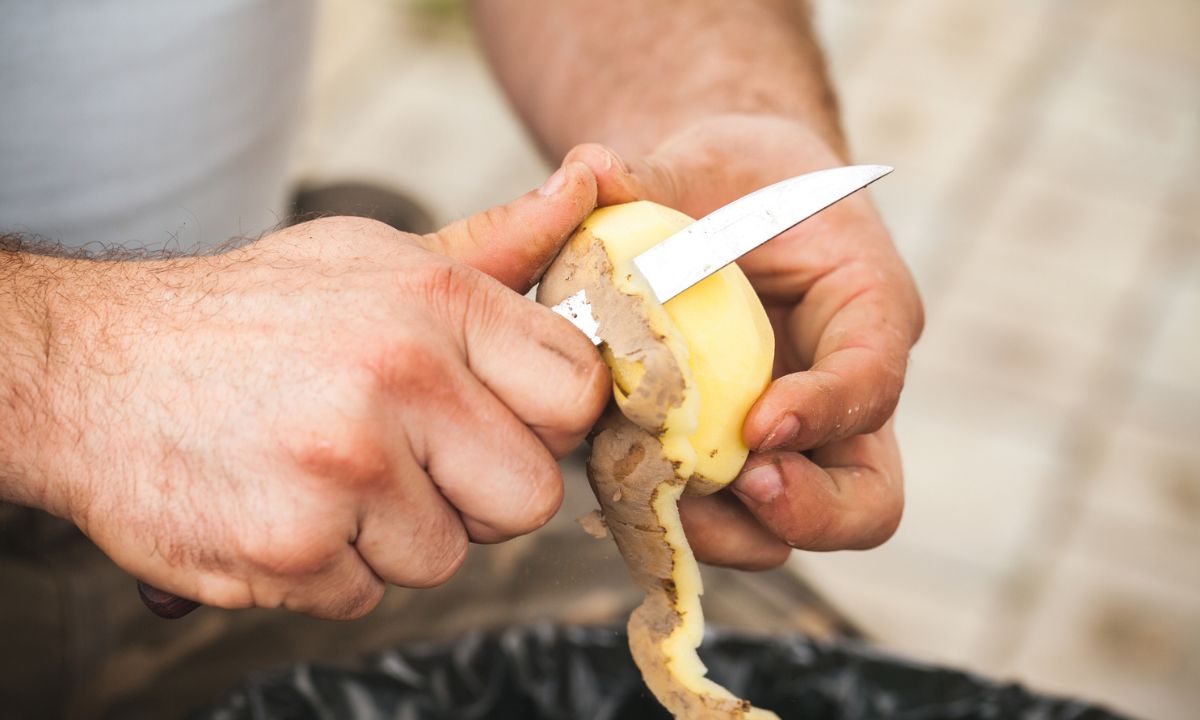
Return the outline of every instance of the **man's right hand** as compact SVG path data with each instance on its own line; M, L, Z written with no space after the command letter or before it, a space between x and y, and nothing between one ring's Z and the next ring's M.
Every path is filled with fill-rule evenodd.
M420 588L445 582L463 562L469 541L494 543L538 528L555 513L563 492L556 461L581 441L609 399L609 376L598 354L582 333L549 310L521 297L595 203L595 180L579 163L565 166L542 190L422 238L362 218L330 218L292 227L220 256L134 263L77 261L90 275L72 285L60 276L48 304L47 354L40 418L21 457L34 460L44 507L68 516L124 570L164 590L217 607L285 607L323 617L355 618L375 607L387 583Z

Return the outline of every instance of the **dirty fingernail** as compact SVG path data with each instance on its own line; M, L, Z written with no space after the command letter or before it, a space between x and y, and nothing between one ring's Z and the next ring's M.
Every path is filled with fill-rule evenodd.
M538 190L538 194L544 197L551 196L560 190L564 185L566 178L566 174L564 168L559 168L546 180Z
M782 479L779 468L775 463L768 463L748 470L736 479L732 486L735 493L757 504L766 504L771 502L782 493Z
M795 415L788 414L776 424L759 445L759 450L766 450L778 448L789 445L795 441L800 431L800 422Z

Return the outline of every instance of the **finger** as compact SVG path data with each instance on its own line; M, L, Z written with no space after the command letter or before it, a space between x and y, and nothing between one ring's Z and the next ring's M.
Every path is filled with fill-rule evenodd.
M139 578L151 577L150 581L142 578L138 582L140 592L143 585L148 586L159 594L153 599L162 602L172 598L181 603L190 603L227 609L239 609L255 607L254 598L246 582L225 572L202 570L180 573L178 568L159 563L143 564L141 570L131 570L123 563L114 558L118 565ZM161 614L155 609L156 614Z
M323 618L342 619L362 616L374 608L383 595L384 583L356 552L352 544L356 530L353 510L346 504L330 504L329 500L301 493L273 509L272 516L242 538L241 549L248 564L243 570L252 606L268 608L281 607Z
M542 187L521 197L506 205L495 207L455 222L436 232L421 237L426 248L479 269L520 293L527 292L536 282L569 236L595 206L595 179L587 167L579 163L566 163L553 174Z
M768 531L732 493L721 492L703 497L684 496L679 503L680 516L691 547L698 560L705 563L747 570L764 570L779 566L790 556L792 548Z
M289 610L324 619L348 620L363 617L376 607L382 598L386 588L385 583L348 544L342 551L337 553L323 571L313 576L302 578L300 582L286 578L282 583L288 588L281 592L283 598L276 604ZM256 596L270 595L271 591L256 590Z
M297 517L318 518L306 525L305 532L297 532L291 522L264 522L241 542L242 563L221 572L202 574L193 598L204 604L229 608L284 608L322 618L349 619L363 616L377 605L384 593L384 583L354 550L351 544L351 530L339 520L347 516L337 508L325 508L325 514L315 513L307 499L297 497L297 506L288 508L284 514L295 511Z
M108 554L118 566L161 591L211 607L230 609L283 607L318 617L346 619L360 617L375 607L383 595L383 583L346 543L344 527L338 520L343 514L326 510L319 518L330 521L309 524L304 533L275 531L289 523L258 522L252 531L233 539L219 532L216 524L205 525L213 532L204 536L202 544L188 549L188 561L162 555L157 540L153 548L127 545ZM112 547L103 535L97 538L104 548ZM302 501L292 509L303 515Z
M786 349L804 364L811 364L808 370L776 378L749 412L742 432L748 444L755 449L804 450L879 429L894 412L902 390L910 349L921 329L920 304L910 282L883 280L866 266L852 265L834 271L817 282L786 320L794 346Z
M778 168L764 168L761 163L745 161L735 156L732 164L727 143L714 142L698 131L681 133L648 155L622 155L611 148L594 143L576 146L566 155L565 162L579 162L588 166L597 179L597 205L604 206L640 200L649 200L671 207L698 218L749 192L789 176ZM744 140L742 129L727 128L734 133L726 139L735 144Z
M892 535L899 523L903 507L902 474L894 436L890 423L877 433L857 436L814 451L811 459L795 452L777 451L754 454L731 488L755 517L776 536L793 547L812 550L865 549L879 545Z
M555 313L508 290L479 273L460 273L446 281L457 286L442 294L455 299L450 318L458 328L459 353L472 373L529 428L557 458L577 447L605 407L611 393L611 379L600 355L585 335Z
M436 388L427 388L421 402L406 405L402 423L418 464L423 466L439 491L459 513L471 539L478 542L495 542L533 531L547 522L561 504L563 489L557 462L535 435L461 364L461 360L446 358Z
M404 447L394 450L393 469L390 482L371 498L360 524L354 547L365 563L380 577L389 583L406 587L433 587L449 580L465 560L468 548L468 533L458 513L442 495L426 472L420 467L406 443Z
M673 171L671 166L651 158L625 159L612 149L600 144L590 143L576 146L565 156L564 163L580 163L586 165L595 177L597 188L597 205L605 206L641 200L650 200L673 208L682 195L680 185L680 174Z
M540 305L522 301L507 312L504 323L476 323L467 333L465 346L470 368L491 391L527 425L557 459L566 456L580 444L605 408L611 395L611 379L607 367L591 342L567 321Z

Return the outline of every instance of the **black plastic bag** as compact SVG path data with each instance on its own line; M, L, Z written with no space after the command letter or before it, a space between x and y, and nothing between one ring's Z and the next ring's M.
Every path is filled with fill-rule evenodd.
M630 655L624 629L540 625L493 634L471 634L456 643L408 647L373 656L361 671L304 664L256 674L193 717L226 720L277 718L431 720L633 720L670 718L645 687ZM905 661L857 644L823 644L801 637L764 638L717 631L708 633L700 652L711 678L758 705L775 711L783 720L948 719L1100 720L1119 716L1085 703L1036 695L1015 684L999 684L967 673Z

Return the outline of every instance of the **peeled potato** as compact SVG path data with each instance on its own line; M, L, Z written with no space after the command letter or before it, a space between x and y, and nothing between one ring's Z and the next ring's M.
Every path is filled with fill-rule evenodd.
M680 523L677 502L684 492L707 494L723 488L737 476L749 452L740 435L747 412L770 381L774 350L773 332L761 304L741 270L731 264L665 304L659 304L632 264L633 257L693 222L687 215L646 201L599 209L586 219L545 274L538 292L539 301L551 306L582 289L588 296L605 342L601 350L613 374L614 402L593 431L588 475L605 519L636 582L647 596L628 621L631 651L650 690L678 718L775 718L775 714L756 708L705 677L706 669L695 652L704 634L699 570Z

